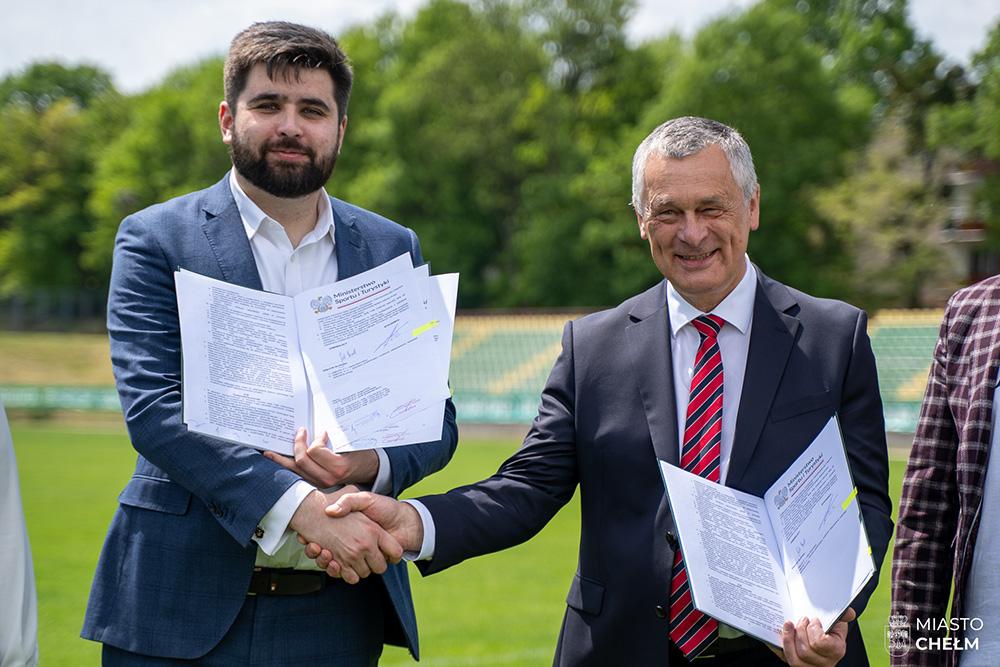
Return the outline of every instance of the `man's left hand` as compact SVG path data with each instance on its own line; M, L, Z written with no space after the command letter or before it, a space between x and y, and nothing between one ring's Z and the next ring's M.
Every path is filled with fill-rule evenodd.
M782 631L783 651L770 647L782 660L793 667L833 667L846 653L846 641L848 630L848 624L856 618L856 614L852 608L848 608L842 616L831 628L829 632L825 633L818 618L803 618L797 623L786 621Z
M305 428L300 428L295 435L293 447L294 459L269 451L263 453L265 457L294 472L318 488L324 489L341 484L370 484L375 480L379 467L379 459L375 450L366 450L337 454L327 447L327 435L324 431L312 443L308 444L308 435Z

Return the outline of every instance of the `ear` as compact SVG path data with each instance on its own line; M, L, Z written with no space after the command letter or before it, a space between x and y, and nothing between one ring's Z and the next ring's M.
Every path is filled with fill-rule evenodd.
M643 240L647 240L648 236L647 225L644 224L641 214L639 210L635 209L634 211L636 218L639 230L640 236Z
M348 116L344 115L339 125L339 135L337 149L338 156L341 150L345 135L346 129L348 122Z
M229 146L232 142L232 129L235 121L233 112L226 101L221 101L219 108L219 124L223 142Z
M759 226L760 200L760 187L759 184L755 187L755 191L748 204L748 214L750 226L750 230L757 230Z

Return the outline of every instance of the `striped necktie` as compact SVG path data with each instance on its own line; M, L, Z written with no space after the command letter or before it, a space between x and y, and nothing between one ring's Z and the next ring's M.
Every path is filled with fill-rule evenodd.
M723 366L717 336L724 323L723 319L714 315L703 315L690 322L700 334L701 340L696 354L686 417L681 463L683 469L718 483L720 478L721 431L723 403ZM675 552L670 593L670 639L688 659L692 660L714 642L718 635L718 621L694 609L682 555L680 549Z

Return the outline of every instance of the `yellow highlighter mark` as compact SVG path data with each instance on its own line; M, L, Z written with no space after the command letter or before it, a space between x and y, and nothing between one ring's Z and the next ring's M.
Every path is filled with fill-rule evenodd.
M854 498L856 497L857 493L857 489L858 488L854 487L848 497L843 501L842 506L842 510L845 511L851 503Z
M440 322L437 320L433 320L429 322L416 328L412 332L412 336L416 337L438 326Z

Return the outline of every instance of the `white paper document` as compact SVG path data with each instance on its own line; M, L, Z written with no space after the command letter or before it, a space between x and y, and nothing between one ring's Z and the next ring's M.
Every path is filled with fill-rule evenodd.
M828 631L876 571L850 472L838 423L834 416L811 444L761 498L711 482L660 460L660 465L678 538L684 555L693 602L697 609L728 625L771 644L780 646L783 621L816 616Z
M184 420L192 431L290 455L295 431L301 425L309 426L311 437L325 430L335 452L410 444L440 439L445 400L450 394L447 383L458 280L457 274L429 277L426 267L413 268L406 253L365 273L289 297L237 286L183 270L175 273L182 339Z

